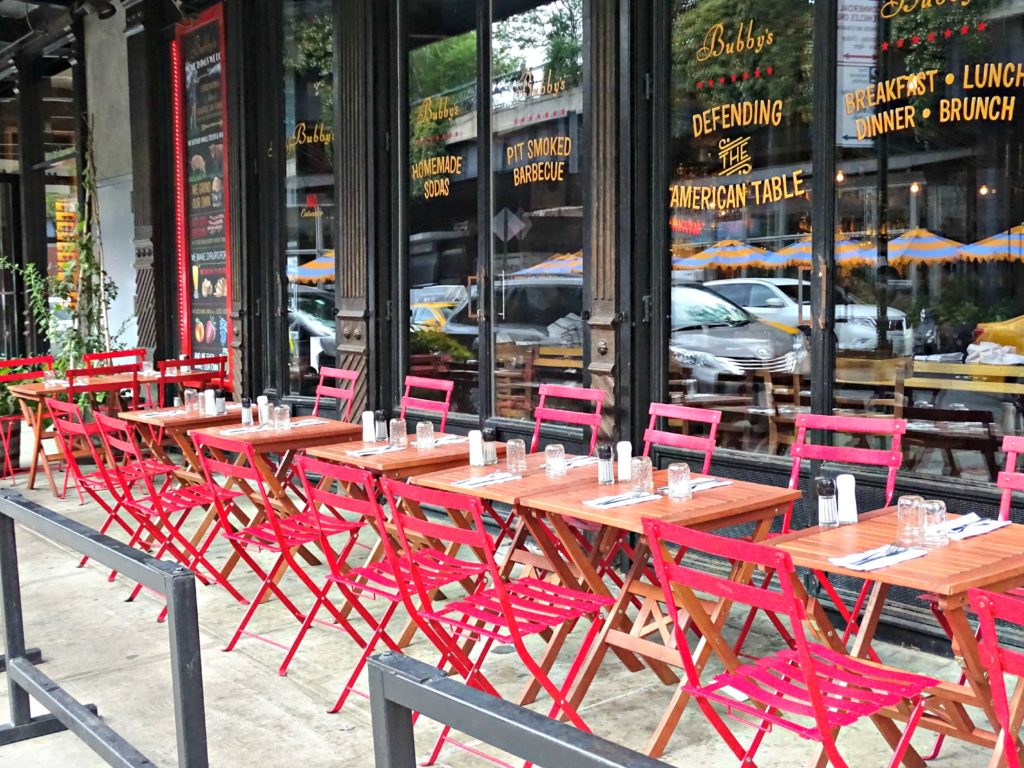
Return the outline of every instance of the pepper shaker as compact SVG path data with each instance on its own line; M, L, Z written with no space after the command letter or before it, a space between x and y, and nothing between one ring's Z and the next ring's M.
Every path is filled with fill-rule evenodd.
M612 446L605 443L600 443L597 448L598 466L598 480L599 484L610 484L614 483L615 479L614 467L612 457Z

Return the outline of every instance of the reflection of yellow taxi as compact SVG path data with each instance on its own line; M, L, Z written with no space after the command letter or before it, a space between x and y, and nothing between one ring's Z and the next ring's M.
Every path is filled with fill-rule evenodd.
M419 302L410 305L410 330L438 330L442 327L455 306L452 302Z
M973 341L977 343L982 342L992 342L1000 345L1013 347L1018 352L1024 354L1024 315L1003 321L984 323L979 323L975 329Z

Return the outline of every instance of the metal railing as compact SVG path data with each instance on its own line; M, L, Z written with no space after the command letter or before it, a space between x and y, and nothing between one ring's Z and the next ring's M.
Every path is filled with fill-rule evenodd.
M385 653L370 658L368 668L375 761L376 768L412 768L416 765L412 712L416 712L543 768L669 768L667 764L473 688L447 676L436 668L400 654Z
M208 768L208 760L200 644L194 573L181 566L156 559L38 504L26 500L15 491L0 491L0 606L3 618L11 722L0 727L0 746L65 730L70 730L110 765L126 768L151 768L154 764L135 747L101 720L94 706L81 704L47 676L34 667L26 649L15 532L15 523L90 558L167 597L172 690L176 729L178 764L183 768ZM44 705L51 714L31 717L29 696Z

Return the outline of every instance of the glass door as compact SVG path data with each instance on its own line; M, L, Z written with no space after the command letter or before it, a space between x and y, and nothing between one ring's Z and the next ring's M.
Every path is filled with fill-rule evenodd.
M6 359L19 356L21 349L21 339L18 333L22 309L12 270L2 269L0 274L0 357ZM0 175L0 255L5 260L19 264L19 251L20 225L18 219L19 188L16 176L8 176Z

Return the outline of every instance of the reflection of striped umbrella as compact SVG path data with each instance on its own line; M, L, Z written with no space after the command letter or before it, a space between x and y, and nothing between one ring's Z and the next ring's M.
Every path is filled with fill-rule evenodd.
M864 243L851 240L836 240L834 247L836 263L842 267L873 266L876 262L876 253L875 249ZM794 266L806 265L810 266L812 258L812 237L808 236L777 251L777 255L785 259L785 265Z
M915 228L888 242L888 261L893 267L908 264L924 264L948 262L957 259L961 243L937 235L923 228Z
M776 268L782 264L776 253L735 240L723 240L690 257L673 258L673 269L698 269L707 268L734 269L744 267Z
M333 251L328 251L321 257L295 267L288 266L287 275L289 281L305 284L311 284L335 281L335 256Z
M1024 223L1010 229L984 239L975 243L960 248L960 253L965 259L980 261L1003 260L1024 260Z
M530 267L518 271L514 274L518 276L539 275L581 275L583 270L582 255L582 250L573 253L563 254L557 254L546 260Z

